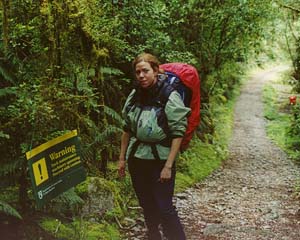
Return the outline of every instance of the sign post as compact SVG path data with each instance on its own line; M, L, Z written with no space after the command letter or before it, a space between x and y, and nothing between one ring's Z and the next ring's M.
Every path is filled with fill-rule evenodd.
M49 141L27 152L26 155L28 162L29 171L33 188L33 191L38 207L42 206L47 202L74 186L78 184L86 179L86 173L82 165L80 144L77 133L77 129Z

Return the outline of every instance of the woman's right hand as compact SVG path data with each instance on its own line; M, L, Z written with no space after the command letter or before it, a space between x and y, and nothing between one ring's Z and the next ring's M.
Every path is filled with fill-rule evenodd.
M118 174L120 178L121 178L125 177L126 173L125 172L126 166L126 162L125 158L122 158L120 157L118 165Z
M121 148L119 157L118 170L118 174L120 178L125 177L126 160L125 157L127 148L129 143L130 137L130 133L125 131L122 133L121 142Z

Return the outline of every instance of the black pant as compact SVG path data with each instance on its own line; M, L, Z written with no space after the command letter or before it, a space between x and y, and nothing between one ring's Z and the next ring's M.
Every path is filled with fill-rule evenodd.
M158 227L160 223L163 228L163 232L169 240L186 240L185 235L176 210L172 203L172 199L174 191L175 181L175 166L172 170L172 176L169 181L162 183L157 180L159 180L161 171L164 167L165 161L155 160L146 160L134 158L131 158L128 163L129 170L134 188L140 204L144 211L144 216L148 231L149 239L154 240L161 239Z

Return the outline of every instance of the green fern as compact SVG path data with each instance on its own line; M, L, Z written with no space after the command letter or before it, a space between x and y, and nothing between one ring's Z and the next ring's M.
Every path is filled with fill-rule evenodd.
M104 110L105 114L106 114L112 118L112 119L118 121L116 122L122 126L123 124L123 120L121 116L113 109L107 106L104 106Z
M4 66L3 62L0 62L0 76L2 76L3 77L5 81L13 83L15 82L14 77L7 68L7 67Z
M120 128L115 126L109 125L108 125L102 133L101 131L101 134L96 135L96 136L94 141L97 142L102 142L104 143L108 138L117 133L119 133L123 130Z
M75 188L72 188L58 196L54 201L57 202L61 202L68 205L72 206L80 204L83 204L84 202L77 194L74 189Z
M17 210L12 207L7 203L2 201L0 201L0 212L2 212L8 215L16 217L20 219L22 219L21 215L19 214Z
M15 88L7 87L8 88L4 88L0 89L0 97L2 97L12 94L16 94L16 90Z
M19 169L21 166L23 162L24 161L20 159L18 160L9 162L9 163L4 164L2 163L0 170L0 177L6 176L12 174L16 174L19 170Z
M90 144L86 145L84 150L82 151L84 159L89 157L92 158L93 152L92 148L98 146L100 147L106 144L107 144L108 139L115 134L122 132L122 128L117 127L112 125L108 125L105 129L105 130L100 133L99 131L96 131L96 128L94 128L96 133L95 134L93 141Z
M118 69L110 67L101 67L101 72L104 74L108 74L106 75L113 76L111 75L115 76L119 76L123 75L123 72Z
M9 138L11 137L7 134L6 134L2 131L0 131L0 138L10 139ZM1 88L0 90L0 96L1 94Z

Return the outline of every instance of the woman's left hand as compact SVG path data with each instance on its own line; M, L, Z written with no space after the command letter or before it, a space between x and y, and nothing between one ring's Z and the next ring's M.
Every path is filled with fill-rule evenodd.
M120 159L118 165L118 174L120 178L121 178L125 177L126 173L125 174L126 162L127 161Z
M162 183L167 181L171 179L172 170L173 169L165 166L162 170L161 172L159 181Z

